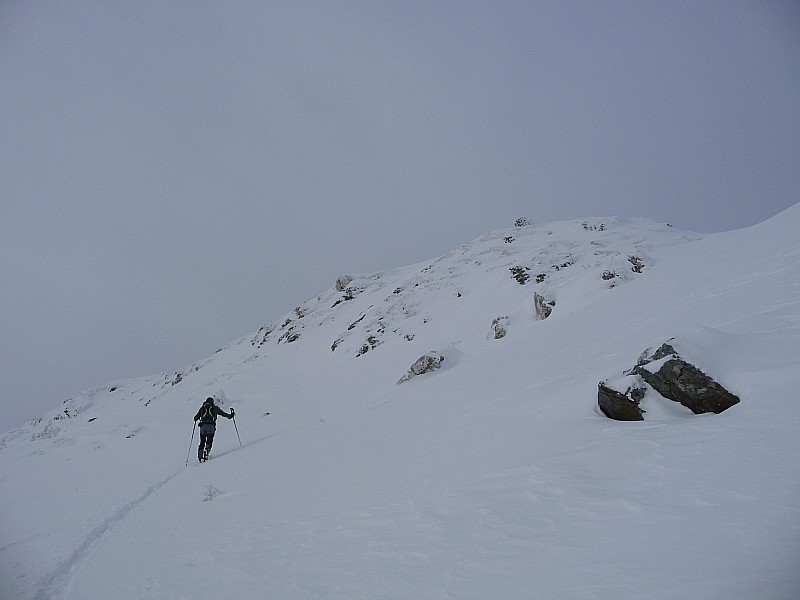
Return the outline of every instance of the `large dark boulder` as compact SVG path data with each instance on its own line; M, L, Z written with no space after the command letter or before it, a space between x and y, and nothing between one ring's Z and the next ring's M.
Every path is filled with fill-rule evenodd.
M601 382L598 386L598 404L603 413L611 419L620 420L644 420L647 406L657 406L646 403L644 409L639 403L646 398L652 398L653 394L659 395L664 399L680 403L696 414L711 413L718 414L738 403L740 399L694 365L684 360L670 344L664 343L655 351L649 350L642 354L634 367L625 373L622 377Z
M685 361L669 346L664 344L654 356L668 357L656 371L651 363L639 364L634 370L644 381L665 398L678 402L692 410L695 414L712 413L718 414L738 403L740 399L692 364Z
M637 421L644 420L642 408L638 407L640 403L627 395L607 387L602 382L598 386L598 403L599 407L604 414L611 419L623 421Z

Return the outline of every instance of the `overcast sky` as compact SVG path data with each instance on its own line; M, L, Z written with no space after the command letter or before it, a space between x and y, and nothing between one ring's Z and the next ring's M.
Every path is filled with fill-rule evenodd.
M137 0L1 1L0 12L0 430L38 415L79 391L118 379L179 370L332 286L337 275L395 268L438 256L490 230L511 226L520 215L541 222L597 216L643 216L702 233L752 226L800 200L800 4L791 0L524 1L406 0L394 2Z

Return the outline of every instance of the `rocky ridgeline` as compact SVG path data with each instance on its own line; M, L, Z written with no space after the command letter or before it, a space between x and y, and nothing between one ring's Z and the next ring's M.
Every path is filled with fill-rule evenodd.
M447 306L451 315L458 315L460 302L473 291L476 273L483 278L486 286L495 286L499 300L495 303L506 309L492 313L488 305L485 323L473 323L495 339L501 339L512 331L515 319L509 316L523 306L530 320L546 320L557 310L558 296L569 281L588 277L597 282L598 291L608 290L634 278L644 276L652 262L651 251L654 247L676 245L700 237L643 219L592 219L537 226L528 218L519 218L512 228L487 234L432 261L417 266L360 276L349 274L338 277L333 288L306 302L281 320L262 326L251 339L251 345L258 349L269 343L279 344L301 342L307 326L346 322L325 344L331 351L363 356L389 341L412 342L432 320L450 317L432 314L431 305ZM454 341L450 339L436 343L443 346Z

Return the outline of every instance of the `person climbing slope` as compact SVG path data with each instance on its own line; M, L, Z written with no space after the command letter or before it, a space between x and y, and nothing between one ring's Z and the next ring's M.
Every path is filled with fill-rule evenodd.
M194 418L194 422L199 423L200 437L200 443L198 449L198 460L202 462L208 460L216 429L216 419L219 414L231 420L235 415L234 409L230 408L230 413L227 413L214 403L213 397L208 397L198 411Z

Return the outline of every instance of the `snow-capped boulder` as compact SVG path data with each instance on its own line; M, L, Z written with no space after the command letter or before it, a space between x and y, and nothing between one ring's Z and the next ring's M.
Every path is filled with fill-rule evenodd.
M417 359L412 365L408 371L397 383L398 384L402 383L418 375L430 372L441 367L441 364L444 360L444 356L435 351L431 351Z
M598 386L598 406L605 415L614 420L644 420L648 405L643 408L640 403L646 398L660 399L668 404L672 401L679 403L697 414L723 412L741 400L695 366L682 359L672 345L664 343L654 352L648 350L641 354L636 365L617 379L600 382Z
M508 332L509 320L508 316L500 316L493 320L491 328L490 337L494 339L500 339L506 336Z
M340 292L345 291L348 285L353 281L353 277L349 275L342 275L337 278L335 284L335 289Z
M549 317L555 305L555 301L552 299L538 293L534 293L534 305L536 317L539 320L543 320Z
M633 371L662 396L679 403L692 410L695 414L712 413L718 414L738 403L740 399L693 365L683 360L670 344L663 344L654 354L652 358L644 357Z

